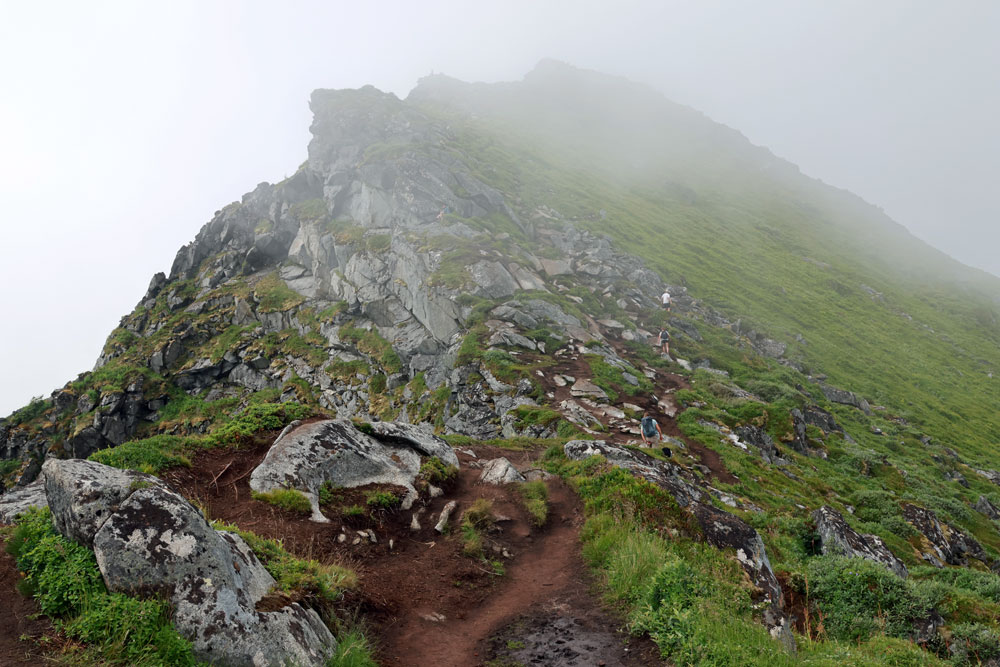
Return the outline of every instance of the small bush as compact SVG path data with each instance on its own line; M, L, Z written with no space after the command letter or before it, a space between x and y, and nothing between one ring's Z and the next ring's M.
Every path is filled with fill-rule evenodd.
M308 514L312 511L309 499L300 491L293 489L275 489L267 492L252 492L253 499L271 504L286 510L303 514Z
M485 528L493 523L492 503L489 499L483 498L477 498L465 512L463 516L463 522L468 522L477 528Z
M30 510L19 517L8 547L24 577L21 589L34 595L42 612L53 618L55 626L72 638L88 643L98 661L129 664L176 665L196 665L188 642L179 636L169 621L169 604L159 599L140 600L106 590L93 553L88 549L58 534L52 525L48 508Z
M437 486L442 486L447 484L454 480L458 472L458 468L453 465L447 465L439 457L433 456L422 463L420 470L420 476L428 482Z
M358 629L353 629L337 634L337 647L335 653L326 663L326 667L378 667L378 663L374 660L372 647L362 632Z
M394 493L387 491L372 490L366 493L366 504L373 509L391 509L395 507L399 504L400 500Z
M341 508L341 513L344 518L359 518L365 516L365 508L359 505L353 505L349 506L345 506Z
M882 566L867 560L824 556L811 559L808 569L810 593L813 602L823 614L825 630L830 637L852 641L863 641L876 634L905 638L912 630L912 622L927 612L907 583Z
M547 521L548 505L548 489L546 485L543 481L537 480L518 484L517 489L531 518L534 525L539 527L544 525Z

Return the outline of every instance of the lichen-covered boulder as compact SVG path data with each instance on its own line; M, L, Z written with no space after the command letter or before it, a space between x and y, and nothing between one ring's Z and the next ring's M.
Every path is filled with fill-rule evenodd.
M847 524L842 515L829 506L824 506L812 513L812 518L815 522L820 540L822 553L861 558L880 563L902 578L906 578L908 574L906 567L888 548L880 538L874 535L857 533Z
M443 441L413 426L381 423L372 424L363 431L349 420L327 420L298 426L282 433L272 446L262 462L251 474L250 485L255 491L264 492L282 488L293 488L304 492L311 502L314 521L325 521L318 504L319 489L326 483L347 488L373 484L389 484L406 488L408 492L402 503L403 509L409 509L417 496L413 483L420 470L421 455L432 455L451 465L458 465L458 460L452 449Z
M94 462L49 460L45 465L46 485L50 498L57 498L62 520L55 524L62 534L92 543L98 565L109 591L141 596L160 595L171 602L173 624L181 635L190 641L196 657L212 664L240 666L324 665L337 646L334 638L315 611L294 603L276 611L258 612L255 604L274 587L274 579L239 536L213 529L198 510L159 480L151 476L127 473ZM84 528L62 532L67 519L81 518Z
M50 459L43 464L42 470L48 502L56 529L63 535L87 546L92 546L95 534L122 502L138 488L144 486L163 486L156 477L133 471L122 470L90 461L75 459L62 460Z

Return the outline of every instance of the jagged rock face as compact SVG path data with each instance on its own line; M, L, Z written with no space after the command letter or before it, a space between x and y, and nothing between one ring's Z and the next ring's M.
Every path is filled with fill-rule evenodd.
M824 506L812 513L820 540L822 553L861 558L880 563L902 578L906 578L908 574L906 567L886 546L879 537L867 534L863 535L856 532L847 524L842 515L829 506Z
M946 564L964 566L968 564L968 557L973 557L986 564L989 560L981 545L973 538L947 524L940 522L934 512L908 503L902 503L903 516L926 538L926 547L921 554L924 559L937 567L942 567Z
M420 469L421 456L436 456L449 465L458 465L458 459L453 450L442 440L408 425L396 424L372 424L369 434L358 429L352 422L344 420L326 420L286 429L273 444L262 462L251 474L250 485L255 491L264 492L286 488L298 489L306 494L313 506L313 520L325 521L318 504L318 495L324 483L346 488L372 484L390 484L406 488L409 492L402 504L407 510L418 496L413 483Z
M239 536L213 529L193 506L155 477L119 470L93 462L49 460L43 468L47 493L56 527L63 535L93 546L99 569L109 590L134 595L162 595L172 603L174 627L191 643L196 658L220 665L323 665L332 653L337 643L316 612L295 603L274 612L256 612L255 605L276 583Z

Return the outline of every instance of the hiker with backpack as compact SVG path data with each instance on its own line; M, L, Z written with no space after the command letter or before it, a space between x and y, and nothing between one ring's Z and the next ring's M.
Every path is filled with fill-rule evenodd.
M651 439L658 436L660 442L663 440L663 436L662 431L657 421L650 415L648 411L644 411L640 424L642 437L644 446L651 446Z
M669 348L670 334L664 326L659 333L659 338L658 338L662 353L670 357L670 352Z

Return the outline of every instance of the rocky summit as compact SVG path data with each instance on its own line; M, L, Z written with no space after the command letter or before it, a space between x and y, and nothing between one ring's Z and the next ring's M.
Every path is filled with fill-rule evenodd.
M314 91L308 158L290 178L261 185L216 213L111 333L92 370L0 421L0 520L12 559L0 564L38 606L0 621L16 623L39 611L88 652L85 660L103 664L338 665L586 664L588 650L603 664L882 664L996 664L1000 657L1000 419L1000 280L960 265L911 237L873 206L815 181L735 132L631 82L546 61L516 84L468 84L440 75L425 78L405 100L372 88ZM637 638L627 645L608 628L626 628Z

